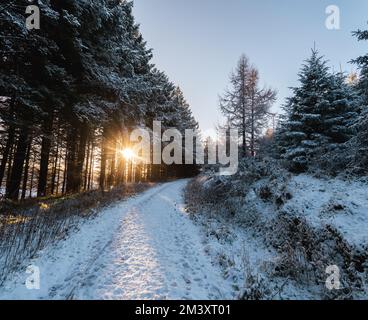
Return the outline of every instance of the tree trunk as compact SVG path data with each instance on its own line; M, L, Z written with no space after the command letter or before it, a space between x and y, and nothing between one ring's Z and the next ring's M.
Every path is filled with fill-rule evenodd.
M243 157L246 157L247 153L246 138L246 86L245 79L246 75L244 74L244 70L243 70L241 78L242 84L241 94L242 108L242 146L243 150L242 153Z
M93 168L94 168L95 161L92 157L91 164L91 166L88 185L88 190L92 190L94 185L94 172Z
M10 177L9 186L6 192L6 198L13 200L18 200L23 169L24 163L26 156L27 147L28 145L29 129L27 126L23 126L19 135L16 151L14 157L14 161L11 172Z
M6 165L8 161L11 150L12 147L14 143L15 133L15 129L13 125L9 126L8 137L6 145L4 149L3 155L0 166L0 188L1 188L5 172Z
M121 156L118 160L117 165L117 171L115 185L118 186L122 186L124 182L124 177L125 163L123 158L122 160Z
M34 177L35 171L35 161L36 163L35 157L36 159L35 155L33 155L32 166L30 181L30 187L29 194L29 198L32 198L33 186Z
M76 167L76 154L77 148L76 143L77 145L76 138L76 131L74 128L70 128L69 131L67 141L67 148L68 150L66 162L67 162L66 175L66 183L65 192L68 193L74 193L76 190L76 182L77 178Z
M141 164L135 166L135 182L141 182L142 180L142 173L143 165Z
M55 194L57 195L59 193L60 177L60 173L62 169L61 170L62 157L60 154L59 159L58 165L57 167L56 184L56 189Z
M91 190L93 178L94 162L94 157L93 159L94 151L94 145L92 141L91 153L90 158L90 162L88 176L87 189L90 190Z
M54 117L53 112L45 119L44 126L44 134L42 138L41 147L41 154L40 165L39 178L37 194L38 197L42 197L46 196L47 188L48 168L49 162L52 138L53 119Z
M32 139L29 139L29 141L26 156L26 160L25 164L23 180L22 191L21 199L25 199L26 195L28 178L29 168L30 155L31 151L32 143Z
M252 101L252 106L251 123L251 156L254 157L255 155L255 125L254 120L255 122L254 115L254 104Z
M105 125L103 131L102 138L101 155L100 182L99 181L100 188L103 192L105 190L106 180L106 167L107 163L108 145L108 130Z
M75 192L79 192L81 188L83 180L83 169L85 158L87 141L88 139L89 128L87 124L82 124L80 128L80 137L76 166L76 171L75 175L76 177L74 189L73 191Z
M60 125L58 125L57 135L56 144L56 150L55 154L53 167L52 171L51 184L50 193L53 195L55 192L55 186L57 177L57 173L59 160L59 155L60 137Z
M116 139L114 139L111 143L109 155L110 163L110 171L108 179L108 187L110 187L114 185L115 184L116 166Z
M9 111L10 115L10 124L8 130L8 137L6 145L4 150L3 155L0 166L0 188L1 188L5 172L7 162L12 148L14 143L15 133L15 127L13 123L14 117L13 111L15 102L14 103L15 98L13 97L10 103L10 107Z
M57 145L57 149L56 150L54 162L52 172L51 183L50 192L52 196L55 192L56 179L59 159L59 145Z
M90 163L90 157L91 145L90 141L88 141L87 146L87 153L86 166L84 172L83 190L86 191L87 189L87 184L89 171Z
M10 187L11 177L12 167L14 160L14 150L16 146L14 143L11 147L9 155L7 170L6 185L6 189L7 191Z
M62 194L64 195L66 190L66 186L67 172L68 151L67 150L65 154L64 165L63 177L62 190Z

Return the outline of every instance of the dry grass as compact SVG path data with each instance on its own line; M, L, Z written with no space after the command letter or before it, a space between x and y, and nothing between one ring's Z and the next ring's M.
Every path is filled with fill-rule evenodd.
M0 285L13 272L19 268L26 260L34 257L38 251L44 248L55 241L63 238L73 229L82 218L93 218L101 208L110 204L115 201L123 200L148 188L152 184L130 184L120 188L113 189L108 192L94 191L86 192L81 194L55 198L48 198L27 200L22 202L16 202L2 201L0 204Z

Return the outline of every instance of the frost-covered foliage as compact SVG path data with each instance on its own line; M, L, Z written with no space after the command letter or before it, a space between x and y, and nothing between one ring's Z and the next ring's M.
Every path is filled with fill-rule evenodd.
M344 74L331 74L323 58L319 56L317 51L313 50L311 58L306 61L299 75L300 87L293 88L293 95L288 99L284 108L286 113L277 134L277 142L280 154L287 162L288 167L293 171L300 172L306 171L308 167L322 155L334 148L338 147L352 138L353 134L351 127L357 116L361 100L355 88L347 83Z
M355 146L356 146L353 165L353 169L360 173L367 175L368 173L368 105L362 111L359 120L356 125L357 131L358 131L357 135L355 139Z
M75 193L88 186L84 181L96 159L87 163L93 157L98 157L100 164L99 184L102 189L121 183L121 174L117 172L107 172L109 167L116 171L117 145L127 143L123 133L138 126L152 127L152 120L162 120L163 128L172 127L194 129L198 126L182 93L163 72L158 71L152 63L152 50L148 48L133 15L133 2L128 0L71 0L59 1L43 0L38 1L41 13L41 29L27 31L25 10L28 3L22 0L16 0L0 6L0 45L1 51L0 78L0 97L6 97L6 103L0 102L0 137L5 145L1 153L0 174L0 186L7 178L5 197L17 200L21 189L36 184L25 174L22 179L22 172L29 173L29 161L33 158L37 169L31 179L37 180L37 195L41 197L54 192L55 187L48 188L49 183L55 185L56 167L62 156L67 164L62 166L65 185L63 193ZM54 165L53 177L49 177L49 168Z
M353 170L359 173L368 174L368 106L368 54L367 54L357 58L353 62L359 66L360 70L360 77L357 86L360 94L363 100L363 104L360 115L356 122L354 126L357 131L357 134L354 143L355 149L354 160L351 166ZM360 41L368 41L368 30L359 30L354 32L354 36Z
M232 264L223 264L224 273L234 285L241 299L359 299L368 297L367 283L368 267L368 239L366 233L368 226L368 201L366 195L368 180L350 180L317 178L307 175L295 176L284 169L275 160L244 160L238 174L232 177L221 177L210 175L202 175L190 183L186 195L187 202L195 220L202 224L208 239L218 239L218 247L209 248L207 252L215 258L221 253L226 253L221 261L231 260ZM326 268L332 265L338 266L341 273L341 289L329 291L325 284L327 279ZM251 262L244 264L244 248L248 257Z

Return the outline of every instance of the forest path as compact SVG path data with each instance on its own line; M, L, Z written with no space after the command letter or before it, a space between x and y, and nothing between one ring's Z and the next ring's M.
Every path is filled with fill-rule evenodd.
M30 264L40 268L40 290L29 290L25 288L24 281L28 274L18 274L17 278L0 291L0 298L11 299L157 299L224 299L231 298L229 285L223 278L220 271L212 265L205 253L198 229L185 213L182 196L187 180L181 180L157 186L134 198L119 203L103 211L94 219L84 222L78 231L56 245L41 252Z

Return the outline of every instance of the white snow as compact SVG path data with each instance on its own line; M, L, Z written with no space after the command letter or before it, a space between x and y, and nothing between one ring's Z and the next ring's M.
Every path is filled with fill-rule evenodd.
M315 233L325 230L328 225L339 231L342 237L351 247L353 252L365 252L368 245L368 184L365 179L355 180L344 180L340 178L321 179L305 174L296 176L292 175L281 175L276 179L264 178L258 180L250 185L243 181L231 179L231 192L227 191L223 199L227 198L225 203L215 204L218 210L209 205L198 204L194 218L202 227L206 244L206 251L214 263L220 266L226 278L232 285L238 297L246 289L253 288L246 279L250 274L261 279L265 279L267 284L264 289L259 286L265 293L261 298L270 299L293 299L304 300L325 298L324 282L318 283L313 281L307 282L301 279L281 275L274 270L285 257L273 244L271 232L268 226L275 227L278 222L278 213L299 217L304 217L307 223ZM207 193L216 188L217 179L203 175L196 180ZM273 193L273 199L264 200L260 196L258 190L264 186L268 186ZM275 202L276 196L286 192L292 195L291 199L285 197L283 205L279 207ZM353 292L355 297L366 297L366 293L358 291ZM270 290L270 295L266 290Z
M0 299L206 299L223 299L232 298L230 285L224 280L219 269L213 266L205 253L201 239L199 227L195 226L184 211L182 193L187 181L183 180L154 187L143 194L124 202L119 203L104 210L94 220L88 220L81 225L79 232L73 233L67 239L47 248L27 264L40 267L40 290L28 290L25 285L25 280L29 275L24 271L20 271L0 289Z
M337 228L342 234L345 239L352 245L359 247L364 245L368 246L368 183L361 181L346 181L339 179L322 180L306 175L300 175L292 178L289 186L293 193L293 198L286 204L284 209L290 208L302 215L315 227L321 226L329 224ZM336 204L340 207L335 208Z
M306 300L315 298L315 287L306 287L297 283L290 279L279 278L269 275L270 266L274 265L281 257L272 246L266 246L263 239L249 229L239 224L239 221L232 219L227 219L223 216L204 212L195 216L197 223L202 225L202 230L205 231L203 238L206 245L206 251L214 263L220 266L226 279L232 287L234 292L234 299L239 299L244 292L244 289L249 285L246 281L247 277L252 276L265 279L270 290L268 296L261 297L264 299L283 300Z

